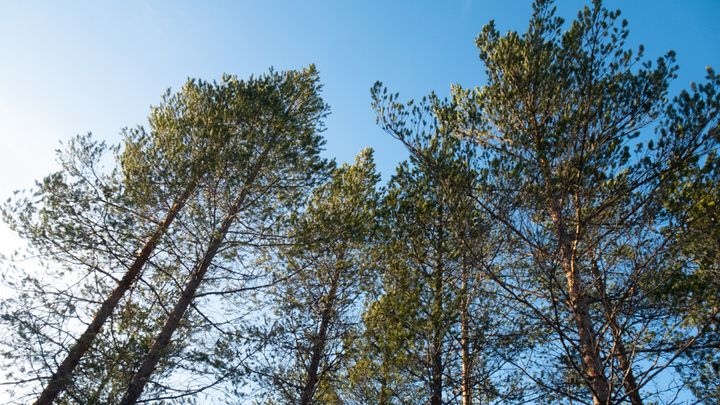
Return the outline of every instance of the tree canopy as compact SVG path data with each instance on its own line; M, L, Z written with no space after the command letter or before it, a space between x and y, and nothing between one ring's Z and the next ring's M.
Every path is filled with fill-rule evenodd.
M678 70L672 50L654 62L627 46L628 23L596 0L568 23L558 16L552 0L536 0L527 31L501 33L490 21L475 39L487 80L478 88L453 85L449 99L433 94L406 102L379 82L370 91L379 127L409 151L387 183L382 185L371 148L360 151L353 163L339 165L322 157L324 121L329 111L315 66L240 79L229 74L216 81L190 79L177 91L168 90L149 114L149 126L125 129L121 144L109 146L89 134L75 137L57 152L60 168L2 205L2 218L28 245L1 274L14 293L0 302L0 351L6 387L13 403L60 404L210 403L299 404L445 404L566 403L594 404L715 403L720 395L720 185L719 144L720 78L708 67L705 81L673 95L669 90Z

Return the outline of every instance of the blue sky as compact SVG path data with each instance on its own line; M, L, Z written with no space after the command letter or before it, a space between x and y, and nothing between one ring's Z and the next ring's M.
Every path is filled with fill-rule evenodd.
M99 138L116 142L120 128L144 123L150 105L157 103L166 87L177 87L188 77L215 79L225 72L244 77L265 72L270 65L279 70L298 68L314 62L318 66L325 88L324 95L333 112L327 121L327 156L348 162L364 146L372 146L385 178L405 155L402 147L376 127L370 106L369 87L378 79L405 97L419 97L433 90L445 96L451 83L473 86L483 84L482 68L474 43L475 36L491 18L501 31L525 29L531 10L528 0L390 1L260 1L206 2L130 0L119 2L0 1L0 201L9 197L15 189L24 188L56 168L53 153L59 141L90 130ZM645 44L648 56L655 57L670 49L676 50L681 68L675 90L685 87L692 80L702 80L706 64L720 68L720 2L712 0L606 2L609 8L621 7L631 26L630 44ZM559 14L570 20L584 2L564 0L558 2ZM0 224L0 253L7 253L9 232Z

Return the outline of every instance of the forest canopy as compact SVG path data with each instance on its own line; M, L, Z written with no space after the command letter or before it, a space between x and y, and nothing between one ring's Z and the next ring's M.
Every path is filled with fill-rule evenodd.
M12 294L0 302L0 363L2 387L11 403L58 404L211 403L285 404L618 404L717 403L720 391L720 166L718 162L720 78L708 67L705 80L677 93L669 92L678 69L672 50L654 61L627 45L628 22L596 0L569 22L559 17L551 0L536 0L526 32L501 32L489 21L475 39L486 80L479 88L452 85L450 98L430 94L420 100L406 100L378 81L370 91L378 126L409 151L388 182L382 183L371 148L360 150L353 162L341 164L322 156L324 123L329 113L317 67L266 73L244 79L229 74L216 81L189 79L178 91L168 90L150 111L147 125L124 129L121 143L110 146L89 134L74 137L56 153L60 168L1 205L2 218L29 246L0 271Z

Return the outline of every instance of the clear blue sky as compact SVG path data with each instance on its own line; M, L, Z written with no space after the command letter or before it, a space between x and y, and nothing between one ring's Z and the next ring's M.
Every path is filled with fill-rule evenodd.
M114 2L0 1L0 201L9 197L14 189L30 187L34 181L54 170L53 151L61 140L90 131L100 138L115 142L120 128L144 123L150 105L157 103L166 87L177 87L188 77L215 79L225 72L243 77L264 72L270 65L280 70L298 68L314 62L318 66L333 113L327 121L327 155L346 162L365 146L374 147L379 166L386 177L405 154L399 145L375 127L368 88L378 79L405 97L419 97L431 91L446 95L452 82L468 86L483 85L482 69L473 40L484 24L494 18L501 31L525 29L531 10L529 0L389 1L232 1L195 2L130 0ZM607 1L609 8L621 7L630 24L632 44L644 43L649 56L655 57L670 49L676 49L681 70L675 89L685 87L689 81L702 79L706 64L720 68L720 0ZM571 19L584 2L561 0L558 4L561 16ZM7 253L9 232L0 224L0 253Z

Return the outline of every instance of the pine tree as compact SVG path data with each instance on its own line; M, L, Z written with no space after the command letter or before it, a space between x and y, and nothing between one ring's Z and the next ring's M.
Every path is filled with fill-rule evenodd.
M257 141L272 143L271 132L287 137L287 131L297 130L299 148L293 149L281 144L269 155L278 160L274 167L297 164L298 175L278 179L266 177L255 183L257 199L242 209L257 214L258 221L267 220L267 206L283 207L302 194L303 185L314 181L313 173L324 168L322 161L314 158L321 144L319 136L306 128L318 128L327 108L317 97L316 72L312 67L304 73L306 80L281 80L282 75L274 72L261 79L251 79L249 86L231 76L224 77L222 84L191 80L176 94L167 93L161 105L152 110L149 133L142 128L127 131L119 157L122 169L103 177L96 167L105 147L84 136L72 143L62 171L45 179L31 197L20 197L5 206L5 219L53 266L61 266L85 281L72 292L61 290L55 295L66 298L65 304L40 298L54 287L29 278L24 284L34 286L34 296L20 295L29 308L35 308L33 301L43 303L44 309L31 313L18 304L7 303L9 313L4 318L35 336L37 349L35 360L41 364L37 377L43 380L54 363L59 365L38 402L50 402L68 387L88 378L87 370L73 382L72 372L84 360L90 368L99 352L114 352L105 341L92 345L97 336L118 338L117 322L113 321L112 330L102 330L108 321L133 307L145 311L154 306L147 321L163 315L157 311L167 305L177 278L203 231L213 227L212 214L223 191L233 186L228 174L234 172L237 180L251 170L248 160L259 152ZM79 321L85 323L88 316L93 319L71 348L64 345ZM142 270L149 265L150 269L140 287L136 285ZM286 188L282 193L263 193L263 188ZM148 347L141 344L131 356L140 356ZM131 360L124 369L131 371L138 364ZM135 290L132 305L126 296L131 289ZM280 119L294 118L284 127L279 125ZM54 357L65 354L64 361L57 363ZM100 309L92 310L91 303L99 303ZM115 269L128 269L118 277ZM47 330L63 338L54 340ZM195 225L196 234L186 232ZM142 333L149 334L150 322ZM80 301L82 311L74 310ZM51 351L47 345L60 347ZM178 219L179 226L170 226ZM82 275L88 271L92 278Z
M643 61L642 47L637 55L626 48L627 22L619 20L619 12L604 9L599 0L584 9L568 27L557 17L551 1L536 1L528 32L500 34L491 22L476 39L489 81L481 88L470 91L455 87L456 102L467 106L455 116L465 135L482 149L488 172L485 190L478 200L485 211L521 241L530 266L509 259L504 268L517 268L517 283L500 283L507 291L517 290L519 281L533 280L533 299L518 299L554 333L536 353L544 353L532 367L523 370L544 389L548 398L591 399L596 405L626 401L641 404L654 377L675 362L678 354L692 345L698 334L683 325L686 315L675 313L652 298L668 276L673 241L658 231L664 226L655 197L672 184L675 174L714 148L715 110L686 115L678 125L665 127L668 108L683 108L682 98L667 103L667 86L675 76L674 54L670 52L654 64Z
M720 106L720 78L709 68L707 76L708 83L695 86L692 92L682 92L668 112L662 129L667 132L673 131L694 133L706 129L714 139L708 152L701 158L675 167L671 182L659 198L663 207L663 216L667 221L664 231L673 242L671 249L674 259L668 270L665 286L659 289L655 298L658 302L666 304L689 323L701 329L705 332L689 350L683 354L684 359L679 368L696 397L702 401L711 401L720 395L720 317L720 295L720 228L718 224L720 220L720 167L718 163L716 146L720 133L717 125Z
M267 265L280 270L274 270L274 278L281 280L271 291L261 297L262 302L269 302L271 311L268 330L263 331L259 336L263 354L257 361L257 369L262 371L260 380L268 396L284 403L314 404L321 403L337 403L342 391L352 343L358 331L357 313L360 309L364 286L368 283L370 274L366 258L368 242L374 232L379 194L377 187L378 178L371 150L363 150L352 165L345 164L335 170L330 180L314 191L308 204L300 215L291 221L292 244L281 249Z
M480 215L471 196L476 178L472 145L455 138L452 127L443 125L446 121L443 117L454 108L432 96L417 105L412 101L404 105L396 102L397 95L389 95L378 83L373 90L373 99L381 127L408 147L411 153L409 162L403 162L392 179L383 204L383 235L377 249L380 282L376 300L370 303L364 317L366 328L362 349L367 352L359 356L354 373L357 379L356 391L369 402L392 403L453 403L458 396L461 402L489 401L497 396L488 366L498 359L488 355L492 345L484 334L491 334L495 323L488 304L494 297L480 267L489 263L494 236L487 220ZM369 378L361 378L361 374L371 374Z
M311 67L301 72L271 73L242 82L229 76L220 84L213 86L216 93L215 106L221 111L220 134L226 134L224 148L229 151L208 186L201 189L201 206L194 211L199 215L207 236L178 296L168 314L164 323L135 373L120 404L132 404L137 402L172 341L173 334L180 326L209 273L223 272L216 259L233 258L233 250L259 241L267 229L266 222L275 223L278 217L296 205L327 164L318 156L322 142L319 132L327 109L319 95L320 87L316 70Z

